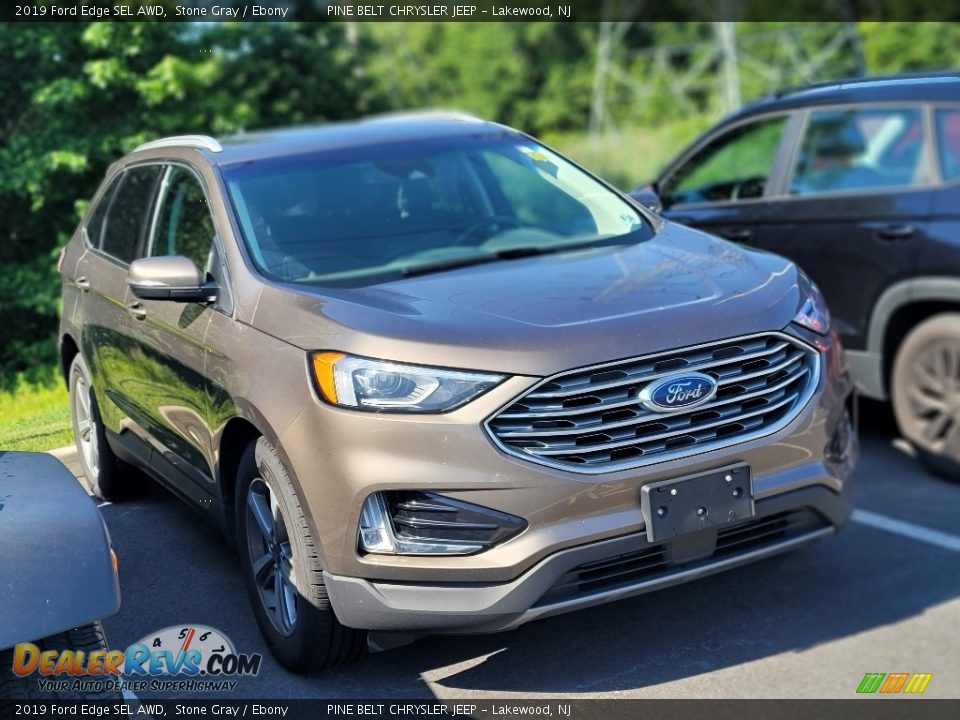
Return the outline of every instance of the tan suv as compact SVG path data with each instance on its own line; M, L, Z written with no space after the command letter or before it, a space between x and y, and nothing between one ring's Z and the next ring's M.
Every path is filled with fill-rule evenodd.
M129 464L146 470L237 540L258 622L274 655L290 669L313 669L353 657L364 648L364 631L489 632L688 580L830 536L847 518L856 444L844 405L851 387L820 293L793 264L662 220L524 133L471 118L434 114L391 116L349 124L248 134L219 141L195 135L148 143L113 165L61 260L63 283L62 357L84 471L102 497L116 496L132 482Z

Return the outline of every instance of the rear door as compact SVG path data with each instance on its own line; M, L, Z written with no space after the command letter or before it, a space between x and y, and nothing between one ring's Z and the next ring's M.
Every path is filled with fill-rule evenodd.
M131 375L129 324L125 308L128 292L126 277L128 264L142 252L162 167L155 165L130 166L117 176L84 227L89 251L79 260L73 282L81 290L79 303L83 329L81 341L82 351L89 364L103 422L109 430L119 434L132 408L129 395L132 390L128 382Z
M731 127L723 128L696 145L662 176L656 187L664 206L664 215L671 220L695 227L737 242L751 243L757 224L764 221L769 211L766 202L776 178L775 171L787 145L792 116L784 113L745 120Z
M800 138L781 187L775 187L769 216L757 227L752 244L790 258L800 265L822 289L846 348L863 349L870 315L878 298L887 287L914 274L917 248L923 239L931 209L931 186L935 174L925 108L919 104L815 108L806 112Z

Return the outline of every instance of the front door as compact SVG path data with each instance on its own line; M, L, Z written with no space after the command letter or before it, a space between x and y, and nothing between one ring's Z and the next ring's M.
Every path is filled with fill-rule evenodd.
M670 220L695 227L736 242L751 244L758 223L763 222L769 210L764 200L769 193L770 182L784 143L790 116L781 114L748 121L720 131L697 146L670 169L657 183L657 189L663 203L665 216Z
M208 419L209 412L208 387L204 373L207 350L204 341L214 308L206 304L140 299L130 294L127 303L135 341L138 417L154 449L152 464L157 472L190 498L202 501L214 492L214 455ZM201 273L210 272L213 266L215 230L203 186L194 171L183 165L171 165L165 174L160 191L158 213L146 256L182 255L194 261Z

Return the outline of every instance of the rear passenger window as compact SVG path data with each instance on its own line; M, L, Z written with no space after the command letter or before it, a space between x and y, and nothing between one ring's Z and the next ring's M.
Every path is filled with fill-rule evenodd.
M936 127L942 179L949 180L960 176L960 109L936 110Z
M190 258L201 272L210 271L211 250L215 233L213 221L203 188L194 174L186 168L174 166L170 171L162 195L162 201L156 233L150 252L151 256L181 255Z
M929 182L922 159L925 140L922 112L919 108L858 109L820 110L811 113L801 147L790 192L797 195L877 189L898 186L916 186Z
M140 255L149 221L154 196L162 166L150 166L135 167L124 171L119 185L113 195L106 216L99 248L105 253L127 264Z
M101 197L90 215L85 227L85 231L88 242L94 247L100 247L101 236L105 218L113 194L118 186L121 176L117 176L112 181L110 185Z

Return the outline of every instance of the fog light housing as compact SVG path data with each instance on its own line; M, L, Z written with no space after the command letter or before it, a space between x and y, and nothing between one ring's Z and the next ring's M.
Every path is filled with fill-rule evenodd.
M358 547L361 552L372 554L465 555L480 552L515 536L526 527L526 522L521 518L484 507L446 497L438 494L414 491L376 492L368 497L362 508L358 533Z

